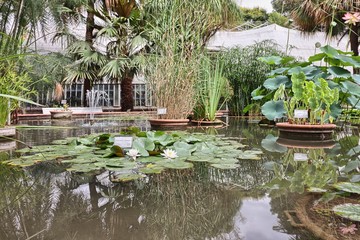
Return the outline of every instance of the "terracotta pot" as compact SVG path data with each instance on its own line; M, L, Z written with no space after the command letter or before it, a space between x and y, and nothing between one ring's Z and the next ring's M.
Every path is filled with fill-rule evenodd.
M158 129L165 128L182 128L188 126L189 120L190 119L150 119L148 120L152 128Z
M72 116L72 111L50 111L51 117L53 119L60 119L71 118Z
M330 140L332 139L332 135L336 126L335 124L324 124L320 125L302 124L292 124L283 122L281 123L276 123L277 128L278 127L280 134L279 138L298 140L308 140L319 141Z
M317 140L319 141L313 140L314 141L306 140L297 140L281 138L278 138L276 142L280 145L290 148L302 148L311 149L326 148L330 149L334 147L335 145L335 141L331 139L329 140Z

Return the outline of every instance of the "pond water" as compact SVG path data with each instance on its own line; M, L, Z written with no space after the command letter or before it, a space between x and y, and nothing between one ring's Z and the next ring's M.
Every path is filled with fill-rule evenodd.
M275 128L262 128L243 119L228 118L229 126L221 129L189 129L189 131L203 132L221 137L230 137L254 149L263 150L260 160L239 160L240 167L232 170L222 170L210 167L205 163L196 163L192 169L178 170L170 170L128 183L111 183L111 173L104 172L97 175L73 173L65 171L62 165L55 162L48 162L20 170L0 163L0 239L84 239L88 240L97 239L172 239L213 239L275 240L288 239L316 239L312 234L303 229L291 226L284 212L293 209L295 200L304 190L304 185L310 183L308 178L299 179L291 178L298 170L304 177L309 171L299 163L294 163L294 153L301 157L307 154L306 165L317 164L316 160L328 163L328 159L335 155L338 162L350 157L345 154L359 144L359 130L355 128L339 133L336 137L331 149L321 149L287 148L272 141L278 134ZM143 130L151 130L146 120L108 120L90 123L82 120L60 122L56 121L28 121L22 123L37 126L53 126L53 128L20 128L17 132L18 147L48 144L55 140L67 137L104 132L115 133L129 126L138 126ZM328 182L333 176L328 165L324 164L322 175L315 176ZM2 158L15 157L17 153L11 151L1 154ZM269 171L269 166L278 165L278 171ZM67 126L67 128L56 128L56 126ZM317 182L314 187L320 187ZM291 174L287 175L290 168Z

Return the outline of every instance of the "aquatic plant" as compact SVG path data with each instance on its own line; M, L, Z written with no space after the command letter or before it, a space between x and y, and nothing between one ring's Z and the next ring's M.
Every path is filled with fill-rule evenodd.
M128 181L144 177L148 174L159 173L167 169L181 169L192 168L194 162L204 162L212 167L222 169L233 169L239 167L238 162L243 159L252 160L256 160L261 159L262 152L258 150L253 150L236 141L203 134L191 134L183 132L174 132L152 131L142 132L135 128L132 128L125 133L127 137L131 133L133 139L131 149L125 150L118 145L114 145L115 139L120 134L100 134L54 141L51 145L34 146L30 149L26 148L17 151L23 155L17 158L2 162L10 165L22 167L26 167L35 165L45 161L55 161L63 165L68 171L79 172L97 172L106 170L115 172L114 182L119 181Z

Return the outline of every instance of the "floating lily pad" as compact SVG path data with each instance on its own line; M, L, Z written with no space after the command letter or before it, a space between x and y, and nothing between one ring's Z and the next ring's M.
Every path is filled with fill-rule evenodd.
M353 221L360 221L360 204L354 204L348 203L346 204L338 205L333 208L334 213L344 218L349 219Z
M139 172L146 174L158 174L162 172L165 168L161 166L150 164L149 164L144 167L139 169Z
M144 175L136 174L123 174L125 175L120 175L116 177L117 178L110 180L113 182L127 182L135 180L144 178L145 177Z
M179 160L168 160L161 163L158 164L166 168L175 169L183 169L192 168L193 166L193 164L191 163Z
M200 155L194 155L187 157L188 162L189 161L196 162L207 162L212 159L214 158L208 155L198 154Z

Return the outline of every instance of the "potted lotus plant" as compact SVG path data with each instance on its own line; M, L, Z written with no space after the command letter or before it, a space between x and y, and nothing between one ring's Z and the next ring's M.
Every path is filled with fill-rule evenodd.
M353 74L343 66L360 67L359 57L355 56L349 53L334 49L330 46L325 46L320 48L321 52L310 57L307 62L299 62L288 57L283 57L273 56L259 59L270 64L278 65L279 67L269 73L269 77L263 84L263 86L253 91L253 100L268 100L261 108L262 113L267 119L279 121L286 119L287 123L277 123L281 137L291 138L297 140L303 139L312 140L323 140L331 138L331 134L336 126L333 122L340 116L343 106L359 109L360 105L360 78L358 74ZM325 67L318 64L312 64L319 61L324 61L329 64Z
M69 105L65 103L64 103L61 109L57 110L51 110L50 112L52 120L53 119L67 119L72 117L72 112L69 108Z
M331 89L325 79L319 78L317 82L307 81L304 73L302 71L298 73L294 73L291 77L292 87L287 91L284 84L280 85L279 89L275 92L273 100L264 104L262 108L263 112L271 111L272 107L277 105L281 106L282 105L288 122L278 122L276 125L280 132L280 137L288 139L327 140L331 139L331 135L336 126L336 125L332 123L334 119L331 115L331 106L339 101L339 89L335 88Z

